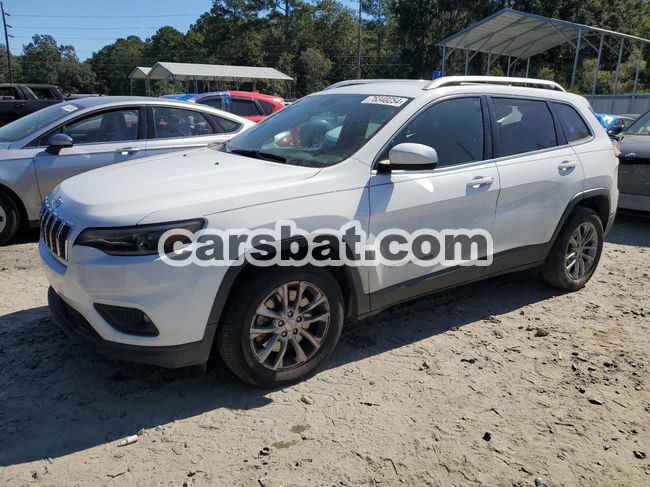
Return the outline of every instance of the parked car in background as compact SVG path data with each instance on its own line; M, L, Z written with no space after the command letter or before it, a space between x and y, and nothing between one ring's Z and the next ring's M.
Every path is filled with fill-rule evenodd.
M620 152L619 181L620 196L619 203L620 208L641 211L650 212L650 111L640 117L619 135L619 141Z
M200 147L229 140L255 123L232 114L204 105L191 106L186 103L147 97L91 97L57 104L33 113L0 128L0 244L5 243L13 237L21 223L37 224L42 199L60 182L82 172L108 165L168 152Z
M614 136L619 134L622 132L638 118L638 115L631 114L613 115L598 113L595 114L600 123L610 136Z
M546 283L568 292L582 288L596 271L606 233L613 223L618 197L614 146L583 97L566 92L554 82L518 78L469 76L441 78L435 81L346 81L304 98L216 150L199 150L182 159L174 155L85 173L62 183L45 202L39 251L51 286L48 297L55 321L71 335L104 355L170 367L204 364L214 346L228 367L244 380L257 385L278 387L309 375L327 359L337 343L345 319L364 319L390 306L431 292L509 272L539 267ZM292 220L307 232L337 228L356 220L368 236L390 231L413 234L421 230L485 229L493 238L490 266L426 266L377 262L360 266L288 266L260 267L252 264L171 266L159 254L159 238L172 228L225 230L272 229L279 220ZM161 248L172 254L175 240L166 240ZM333 255L346 242L334 236ZM286 133L294 134L291 144L279 144ZM422 258L435 257L435 250L425 250Z
M263 94L256 92L226 91L216 91L198 94L177 94L163 95L164 98L187 102L207 105L236 114L254 122L258 122L286 106L284 99L276 96Z
M284 108L283 104L284 100L280 97L253 92L229 91L215 92L204 93L197 96L194 101L199 104L203 104L227 111L246 118L257 123L273 113Z
M193 103L198 94L165 94L167 95L162 95L162 98L173 100L180 101L192 102Z
M8 83L0 84L0 126L5 125L24 116L65 100L65 96L59 88L52 85L40 84Z

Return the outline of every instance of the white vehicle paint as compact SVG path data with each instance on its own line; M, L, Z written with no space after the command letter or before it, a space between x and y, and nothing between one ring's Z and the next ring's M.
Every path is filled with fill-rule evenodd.
M496 79L518 85L526 82L539 87L497 85L494 79L458 77L435 81L360 81L344 83L302 99L227 144L223 150L206 149L138 160L86 173L67 180L53 191L45 212L40 250L52 288L50 299L55 318L67 329L104 353L143 362L179 367L206 362L214 337L225 362L245 380L260 385L276 385L304 377L325 359L336 341L344 315L351 319L368 316L406 299L493 275L541 265L546 281L568 290L582 288L594 272L602 247L602 236L613 222L618 194L616 186L617 161L611 142L582 97L560 91L557 85L538 80ZM269 289L275 318L263 317L248 297L282 281L273 268L263 270L217 267L170 267L156 255L109 255L97 247L75 244L82 233L86 238L96 228L135 227L176 222L224 230L270 228L279 220L292 220L302 229L339 228L351 220L360 221L370 238L391 227L411 232L423 228L480 228L492 232L496 252L492 266L455 269L426 268L417 265L364 267L320 273L306 269L287 285ZM155 327L156 335L120 331L121 324L100 310L105 305L141 311ZM400 154L400 161L427 159L435 148L439 165L402 168L387 160L388 149L403 142L415 144ZM300 325L298 318L316 320L308 309L321 291L328 309L317 322L319 330ZM584 232L584 243L561 251L575 236L572 225ZM64 240L51 235L57 224L66 231ZM546 115L551 126L537 126L540 113ZM272 328L259 331L253 324L266 320Z

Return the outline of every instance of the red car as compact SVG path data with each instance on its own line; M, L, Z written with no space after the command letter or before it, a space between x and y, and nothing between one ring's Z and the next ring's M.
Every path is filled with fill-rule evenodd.
M194 102L208 105L223 110L230 112L255 122L259 122L275 112L283 108L284 99L276 96L263 94L256 92L228 91L221 91L219 92L209 92L198 95L194 100Z

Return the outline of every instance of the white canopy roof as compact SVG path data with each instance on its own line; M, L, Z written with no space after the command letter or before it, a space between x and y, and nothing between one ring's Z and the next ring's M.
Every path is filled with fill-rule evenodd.
M583 38L590 34L604 34L650 44L650 40L603 29L522 12L511 9L503 9L441 41L437 45L449 48L462 49L525 59L561 44L575 42L580 32Z
M251 82L255 80L267 79L282 80L292 80L293 78L273 68L265 67L221 65L198 64L167 62L156 62L150 69L146 78L153 79L171 79L180 81L189 80L209 80ZM147 68L136 68L134 72L139 69L149 69Z
M145 79L149 73L151 69L150 67L137 67L133 69L133 70L129 75L130 80L131 79Z

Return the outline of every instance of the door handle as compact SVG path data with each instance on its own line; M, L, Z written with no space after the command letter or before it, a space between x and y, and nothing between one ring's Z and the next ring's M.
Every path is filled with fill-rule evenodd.
M576 167L577 163L573 161L567 161L564 161L558 165L558 168L562 171L567 171Z
M125 148L118 149L114 152L121 154L119 155L126 155L136 153L140 151L140 148L134 147L129 147Z
M478 177L472 179L466 183L466 186L469 187L476 189L482 186L490 185L494 182L494 178L490 176L486 177L482 177L478 176Z

